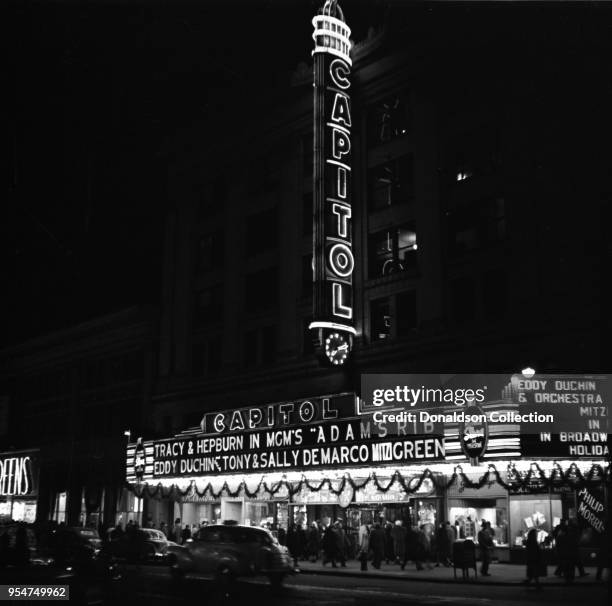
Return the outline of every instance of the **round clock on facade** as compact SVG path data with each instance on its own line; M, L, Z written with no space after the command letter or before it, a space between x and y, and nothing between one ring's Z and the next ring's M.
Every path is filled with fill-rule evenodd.
M329 334L326 338L324 343L325 349L325 355L331 364L336 365L340 365L344 364L348 357L350 347L348 337L338 332L334 332Z

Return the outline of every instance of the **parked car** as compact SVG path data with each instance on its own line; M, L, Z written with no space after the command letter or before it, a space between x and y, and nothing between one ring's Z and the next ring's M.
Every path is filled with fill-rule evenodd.
M263 528L227 524L202 527L195 536L183 545L170 546L169 550L172 575L179 578L186 573L191 572L213 575L219 582L227 583L238 577L262 575L267 576L273 585L281 585L286 574L293 572L292 560L286 547L280 545L270 532Z
M143 561L162 561L167 555L170 546L178 546L177 544L167 540L166 536L160 530L145 528L135 530L117 537L111 537L104 550L104 555L114 558L124 559L130 562Z
M81 527L59 527L51 532L48 543L48 555L54 559L58 564L78 567L85 572L91 572L97 567L97 557L101 547L101 540L97 530L91 528Z

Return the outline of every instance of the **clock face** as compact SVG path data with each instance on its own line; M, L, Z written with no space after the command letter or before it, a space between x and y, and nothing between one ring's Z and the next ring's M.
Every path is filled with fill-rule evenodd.
M349 353L349 342L347 337L340 333L335 332L328 335L325 340L325 355L331 364L336 365L341 365L345 363Z

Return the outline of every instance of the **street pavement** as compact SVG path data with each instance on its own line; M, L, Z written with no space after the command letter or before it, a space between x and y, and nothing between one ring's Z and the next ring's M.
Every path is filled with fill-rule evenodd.
M286 578L285 586L279 589L272 589L266 579L258 578L235 582L229 588L221 589L209 580L191 574L180 582L173 582L166 567L140 566L126 570L125 579L106 602L115 606L124 603L152 606L205 603L211 606L229 606L249 604L265 604L269 606L312 606L313 602L326 606L371 606L383 604L405 604L410 601L411 606L517 606L531 603L567 606L602 606L608 603L608 584L594 582L587 577L568 587L554 582L540 591L513 581L503 584L488 582L465 583L461 581L434 581L434 575L453 574L449 571L422 571L432 577L418 577L406 571L404 576L397 572L393 573L384 571L361 575L352 567L336 574L320 570L304 571Z
M403 571L398 564L391 563L387 564L383 563L380 570L374 569L369 562L367 572L360 571L360 563L354 560L346 562L346 568L339 565L334 569L329 563L324 567L320 561L314 563L306 561L299 561L299 569L302 574L337 575L337 576L400 579L438 583L471 583L501 585L521 585L525 579L525 566L514 564L491 564L489 570L490 576L482 576L479 570L469 569L467 579L463 580L461 568L456 570L456 578L453 567L435 566L418 571L414 563L409 562ZM554 575L555 567L551 565L548 569L548 576L541 579L541 583L546 586L559 585L565 586L565 581ZM596 577L596 569L586 567L587 576L581 578L577 576L573 583L577 585L597 584Z

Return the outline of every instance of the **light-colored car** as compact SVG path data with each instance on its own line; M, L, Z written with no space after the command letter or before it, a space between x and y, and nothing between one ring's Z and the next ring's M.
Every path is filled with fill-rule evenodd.
M280 585L285 575L293 571L292 560L286 547L280 545L271 533L266 529L235 524L205 526L192 539L182 546L169 546L168 551L168 558L171 564L171 571L174 576L179 578L186 573L198 573L212 576L220 582L227 583L238 577L263 575L268 577L272 585Z

